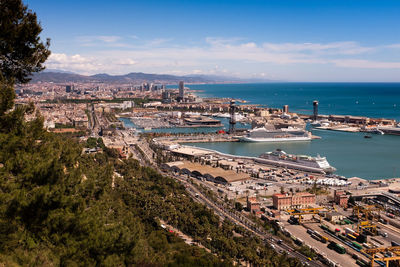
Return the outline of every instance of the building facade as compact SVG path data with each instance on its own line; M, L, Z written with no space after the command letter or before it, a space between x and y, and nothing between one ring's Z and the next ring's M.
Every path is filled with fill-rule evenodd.
M334 202L338 205L344 208L347 208L348 204L349 197L346 195L344 191L339 191L335 190L334 195Z
M273 207L278 210L284 210L294 208L303 208L315 205L315 195L310 193L297 193L295 194L274 194L273 197Z
M256 213L260 212L260 204L257 200L256 197L247 197L247 209L251 212L255 214L258 214Z
M179 97L180 99L184 99L184 83L185 82L181 81L179 83Z

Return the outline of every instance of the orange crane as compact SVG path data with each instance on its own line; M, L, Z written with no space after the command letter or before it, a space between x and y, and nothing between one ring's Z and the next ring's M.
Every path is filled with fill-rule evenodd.
M393 247L382 247L378 248L364 249L360 251L363 252L369 255L370 255L371 259L371 267L374 267L375 260L377 259L385 262L387 267L389 267L389 262L392 261L398 261L400 265L400 246L395 246ZM383 254L383 257L376 258L376 254L380 254L379 253ZM384 255L388 253L388 252L392 253L392 256L387 257Z

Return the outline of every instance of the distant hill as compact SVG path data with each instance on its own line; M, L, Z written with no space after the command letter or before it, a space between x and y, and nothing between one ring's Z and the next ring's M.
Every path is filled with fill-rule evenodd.
M240 82L267 82L270 80L263 80L243 79L230 77L211 75L191 75L179 76L164 74L151 74L139 72L135 72L122 75L111 75L104 73L87 76L65 71L53 70L47 70L33 75L31 83L42 82L65 83L94 82L103 83L126 83L139 84L145 82L156 83L175 84L182 80L186 83L217 83Z
M168 84L177 83L180 81L184 81L186 83L207 83L222 82L229 81L229 79L223 79L211 76L201 75L195 75L179 76L164 74L150 74L138 72L125 74L126 75L111 75L103 73L89 76L71 73L67 72L46 71L33 75L31 83L40 82L69 83L74 82L88 82L111 83L131 83L138 84L143 82L164 83Z

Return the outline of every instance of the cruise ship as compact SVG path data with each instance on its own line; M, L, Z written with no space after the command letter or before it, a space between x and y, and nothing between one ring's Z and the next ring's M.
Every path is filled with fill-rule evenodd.
M309 171L316 172L332 173L336 171L336 168L332 167L327 161L326 157L322 157L318 155L317 157L313 157L305 155L292 155L285 152L279 149L272 152L268 152L264 153L259 156L259 162L264 163L283 166L291 168Z
M245 135L239 138L241 141L248 142L279 142L302 141L307 141L311 140L311 133L305 130L297 128L284 128L276 130L268 130L265 128L256 128L251 130Z

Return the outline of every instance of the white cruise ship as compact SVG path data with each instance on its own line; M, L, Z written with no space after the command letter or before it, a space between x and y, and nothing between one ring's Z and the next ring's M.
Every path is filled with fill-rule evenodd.
M301 169L311 171L322 171L326 173L332 173L336 171L336 168L332 167L328 162L326 158L319 155L317 157L313 157L305 155L292 155L285 152L279 149L272 152L268 152L264 153L259 156L261 162L272 164L276 164L277 163L282 166L286 166L290 168Z
M245 135L239 138L241 141L248 142L279 142L302 141L308 141L312 139L311 133L305 130L296 128L285 128L277 130L268 130L265 128L256 128L251 130Z

